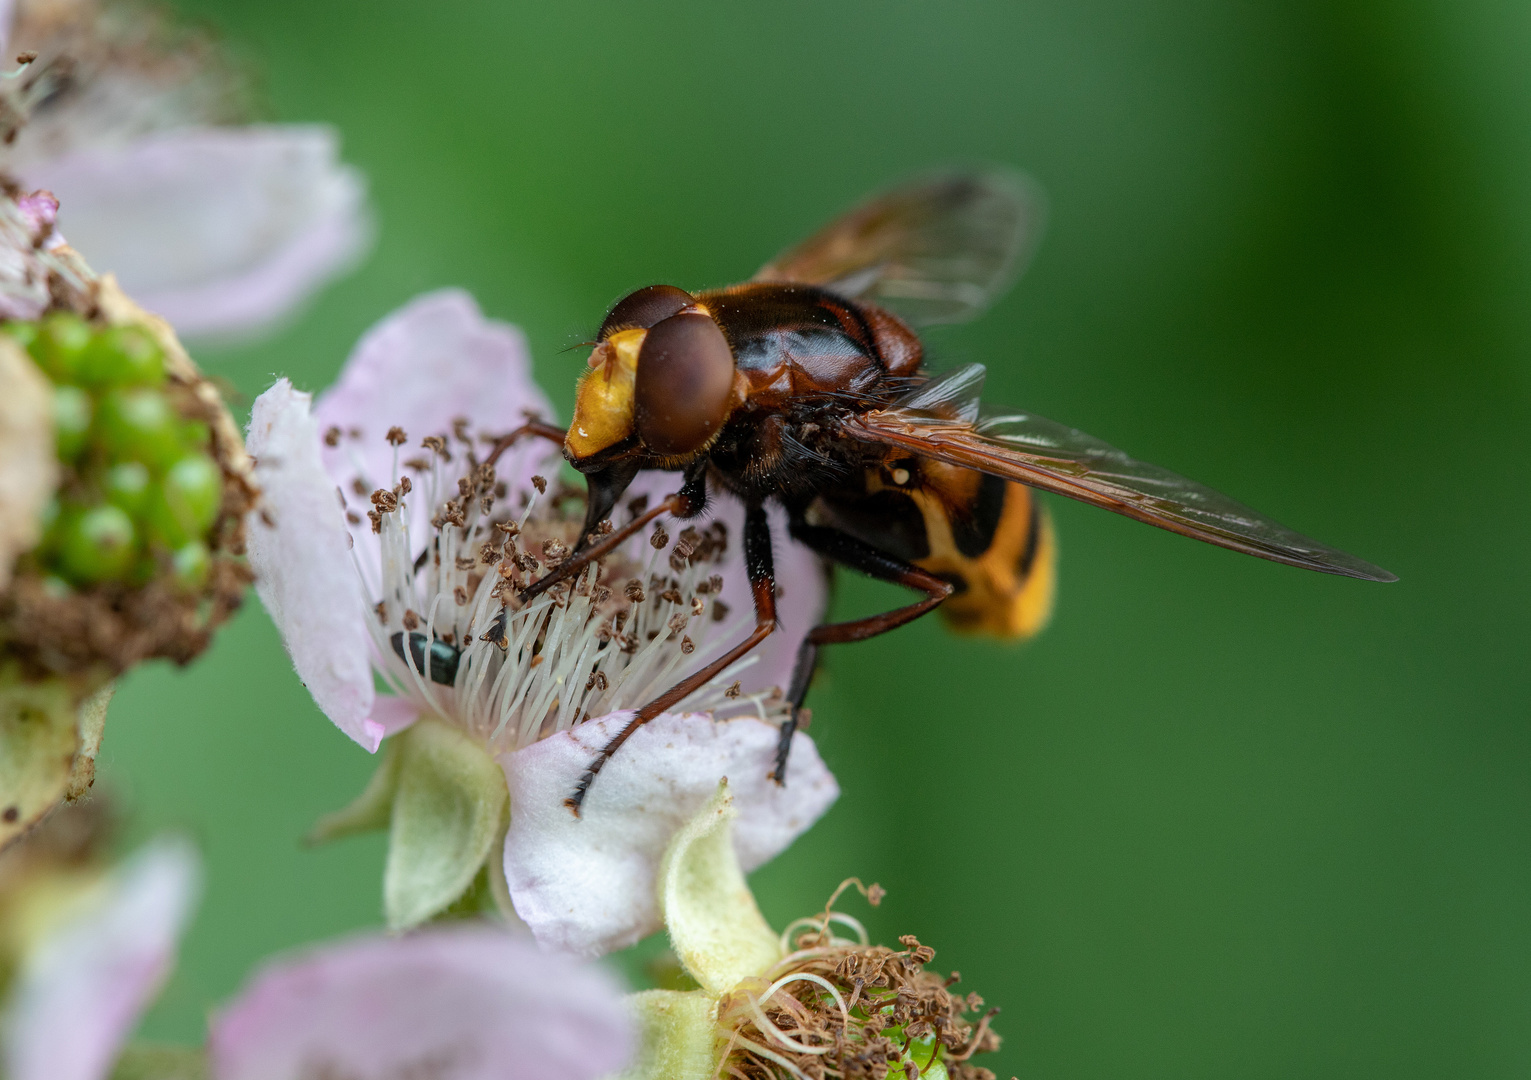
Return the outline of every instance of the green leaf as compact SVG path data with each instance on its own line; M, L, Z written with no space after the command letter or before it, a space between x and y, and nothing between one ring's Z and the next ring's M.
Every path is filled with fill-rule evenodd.
M169 1045L135 1043L124 1050L111 1075L110 1080L208 1080L211 1076L205 1052L201 1049Z
M704 989L717 997L747 977L761 974L781 957L780 941L763 918L746 883L732 843L732 821L737 815L725 778L710 802L675 835L660 867L659 900L672 945L685 968Z
M509 797L503 772L483 748L448 726L423 718L396 738L400 741L398 775L392 810L390 844L384 879L385 919L392 930L414 927L451 905L470 886L498 836Z
M378 766L361 793L346 807L323 816L318 820L305 838L305 844L314 845L345 837L388 828L391 821L401 757L399 737L385 741Z
M701 991L650 990L631 995L626 1000L637 1030L639 1045L635 1060L613 1080L712 1080L718 1068L717 1026L712 1013L714 1000Z
M68 790L78 737L72 690L61 680L25 683L12 671L0 675L0 847L22 833L61 800Z

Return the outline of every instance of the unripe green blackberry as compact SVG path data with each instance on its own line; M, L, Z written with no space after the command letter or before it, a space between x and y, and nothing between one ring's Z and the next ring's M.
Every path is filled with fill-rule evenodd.
M121 508L108 504L67 511L62 515L57 527L57 550L59 565L67 578L77 582L90 583L123 579L132 567L136 557L138 536L133 521Z

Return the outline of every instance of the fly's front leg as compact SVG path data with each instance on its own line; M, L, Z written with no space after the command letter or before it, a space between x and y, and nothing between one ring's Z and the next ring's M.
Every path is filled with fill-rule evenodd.
M505 451L521 439L527 436L543 438L562 446L566 433L561 429L536 419L529 419L519 427L496 440L484 464L493 466Z
M765 640L774 630L777 622L774 565L768 520L763 505L747 505L743 540L745 558L757 620L754 629L744 641L641 708L630 722L609 741L583 774L565 805L577 815L590 786L607 761L637 729L701 688Z
M786 764L792 737L798 726L802 705L818 661L820 645L866 640L899 627L931 611L951 595L955 588L951 583L912 564L886 554L863 541L835 529L810 525L794 516L790 529L793 538L834 562L877 579L892 582L926 594L922 600L881 614L839 623L823 624L810 630L799 651L789 691L791 714L782 726L773 778L780 784L785 782Z
M681 490L669 496L632 520L594 543L588 542L596 535L595 526L600 522L588 520L573 555L555 569L520 592L523 601L531 599L562 581L568 580L591 562L603 558L659 516L667 514L680 519L692 518L700 514L706 507L705 461L687 473ZM635 470L620 482L623 491L635 474ZM614 503L616 496L608 496L609 502Z

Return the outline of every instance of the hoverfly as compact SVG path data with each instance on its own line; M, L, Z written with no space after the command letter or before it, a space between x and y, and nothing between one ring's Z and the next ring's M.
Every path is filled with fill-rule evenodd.
M700 688L768 637L776 623L772 547L765 506L774 500L786 510L791 536L826 560L922 593L919 600L889 612L812 629L797 656L773 776L784 783L787 755L821 645L870 639L940 607L956 628L1016 639L1037 632L1048 618L1054 579L1053 527L1033 488L1071 497L1186 536L1288 565L1367 580L1391 581L1393 574L1292 531L1220 494L1060 424L1026 413L989 414L979 403L985 368L975 363L941 375L928 372L915 327L972 318L1006 287L1037 235L1039 201L1023 177L1000 169L933 176L875 197L771 261L745 284L692 293L670 285L649 285L621 299L606 315L578 388L573 421L566 431L533 421L500 440L502 447L525 433L556 439L589 486L586 522L575 555L526 591L539 593L615 548L662 513L688 519L704 512L710 487L735 494L746 508L743 544L756 615L756 627L742 642L641 709L590 765L567 804L576 811L600 768L638 727ZM607 518L640 469L680 472L679 491L615 530Z

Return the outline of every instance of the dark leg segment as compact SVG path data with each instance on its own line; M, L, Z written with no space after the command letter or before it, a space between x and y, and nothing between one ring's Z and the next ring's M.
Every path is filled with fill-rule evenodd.
M798 655L789 692L791 716L783 723L773 778L780 784L785 782L786 763L792 736L798 726L799 714L818 660L819 646L826 644L866 640L899 627L929 612L950 596L955 588L951 583L907 562L893 557L854 537L834 529L810 525L795 519L791 525L792 537L836 563L878 579L891 582L926 593L924 598L904 607L865 618L815 627L805 638Z
M757 619L755 628L747 638L728 652L685 679L639 710L632 720L603 748L584 773L565 805L577 815L588 789L607 761L638 728L699 689L762 642L776 628L775 580L769 523L764 509L761 505L747 506L743 541L745 557Z

